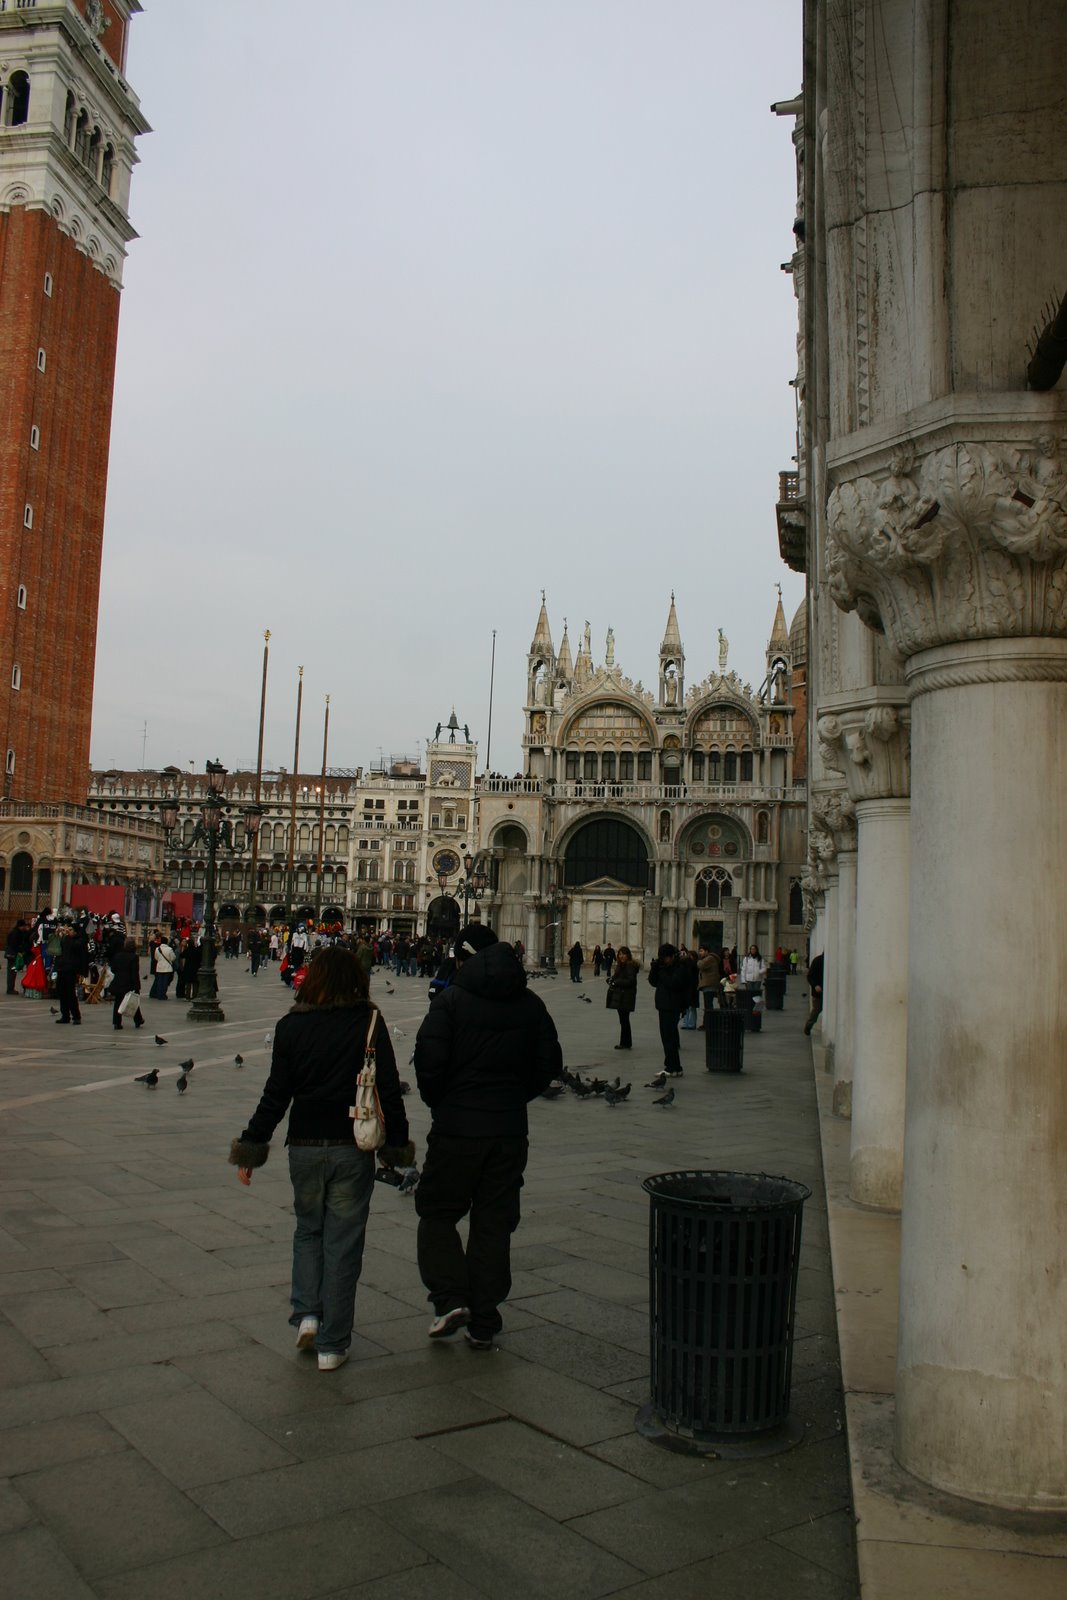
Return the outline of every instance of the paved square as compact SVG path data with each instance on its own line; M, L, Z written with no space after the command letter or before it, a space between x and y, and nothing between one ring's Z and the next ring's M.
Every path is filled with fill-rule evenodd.
M747 1038L743 1075L705 1074L702 1033L682 1033L684 1073L673 1108L659 1109L642 1085L660 1065L652 992L641 979L632 1053L615 1052L616 1016L604 1010L604 982L537 981L556 1018L569 1067L634 1082L629 1101L617 1108L571 1096L531 1106L531 1151L504 1333L492 1354L426 1341L430 1312L415 1268L413 1203L382 1184L375 1188L351 1363L330 1375L296 1354L287 1320L292 1210L281 1140L247 1192L226 1163L228 1144L254 1110L270 1058L267 1037L290 1000L270 966L253 981L240 960L220 964L225 1025L192 1026L181 1002L144 1003L147 1029L112 1031L109 1006L85 1007L83 1027L56 1032L47 1002L0 997L0 1591L12 1599L229 1600L238 1589L266 1600L596 1596L852 1600L858 1595L815 1101L799 979L790 980L787 1008ZM646 1175L684 1167L769 1171L807 1182L792 1409L805 1434L796 1450L755 1462L702 1460L661 1450L635 1434L635 1410L648 1399ZM427 1000L424 981L375 975L374 993L393 1032L402 1077ZM416 1142L423 1144L429 1117L413 1091L407 1103ZM174 1092L179 1060L196 1059L186 1095ZM161 1071L155 1092L132 1081L152 1065Z

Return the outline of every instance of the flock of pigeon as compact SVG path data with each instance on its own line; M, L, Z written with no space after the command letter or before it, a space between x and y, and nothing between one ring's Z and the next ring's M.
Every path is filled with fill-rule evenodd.
M561 1076L552 1082L540 1097L547 1100L559 1099L568 1089L578 1098L584 1100L600 1096L609 1107L614 1108L626 1102L632 1089L632 1082L622 1086L620 1076L612 1082L594 1077L587 1081L582 1079L580 1072L571 1072L564 1066ZM655 1105L669 1107L674 1104L675 1092L672 1086L662 1097L652 1101ZM645 1087L663 1087L662 1080L650 1083Z
M189 1058L179 1063L180 1072L176 1082L177 1093L183 1094L188 1090L189 1076L195 1068L194 1058ZM137 1076L133 1081L144 1085L146 1089L155 1090L159 1082L159 1071L155 1068L144 1074ZM234 1057L234 1066L241 1069L244 1065L244 1056L237 1052ZM156 1033L154 1040L156 1046L166 1046L169 1041ZM266 1039L270 1043L270 1034Z

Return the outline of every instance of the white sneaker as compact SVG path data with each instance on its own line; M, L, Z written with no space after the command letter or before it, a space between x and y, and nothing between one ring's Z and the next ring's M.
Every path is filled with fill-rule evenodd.
M336 1370L349 1359L349 1351L320 1353L318 1357L318 1370L322 1372Z
M296 1348L301 1351L306 1351L313 1348L319 1329L319 1320L314 1317L306 1317L301 1320L298 1329L296 1343Z
M470 1310L465 1307L458 1307L436 1317L431 1323L428 1334L431 1339L437 1339L450 1337L470 1322Z

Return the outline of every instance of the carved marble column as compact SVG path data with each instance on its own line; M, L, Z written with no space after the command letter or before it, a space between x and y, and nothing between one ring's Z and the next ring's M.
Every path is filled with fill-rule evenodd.
M899 703L900 689L870 689L863 693L864 704L849 704L844 697L831 698L834 706L819 718L817 728L824 765L842 772L855 808L858 838L853 1003L855 1019L851 1108L850 1196L859 1203L895 1211L901 1204L907 1046L907 985L909 845L909 750L907 709Z
M1067 786L1067 445L1063 419L1038 396L998 422L992 402L930 420L921 458L904 449L836 462L837 487L828 502L829 566L835 599L886 632L904 666L911 697L912 798L908 1050L896 1450L905 1467L938 1487L997 1505L1046 1510L1067 1508L1067 1364L1063 1356L1067 1301L1067 838L1060 813ZM1026 441L1019 436L1040 406L1061 437Z

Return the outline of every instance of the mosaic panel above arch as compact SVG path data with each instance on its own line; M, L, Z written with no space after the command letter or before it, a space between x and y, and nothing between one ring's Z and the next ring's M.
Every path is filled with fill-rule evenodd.
M730 865L748 859L751 854L751 843L746 829L734 819L721 815L709 815L697 819L688 825L680 844L680 853L683 859L690 860L698 865Z
M601 701L577 710L561 732L561 743L573 744L577 742L602 746L613 746L624 743L656 743L655 734L647 718L635 707L618 702Z
M759 744L758 725L748 713L736 705L719 703L706 707L696 713L689 726L688 737L690 745L697 748L726 748L732 745Z

